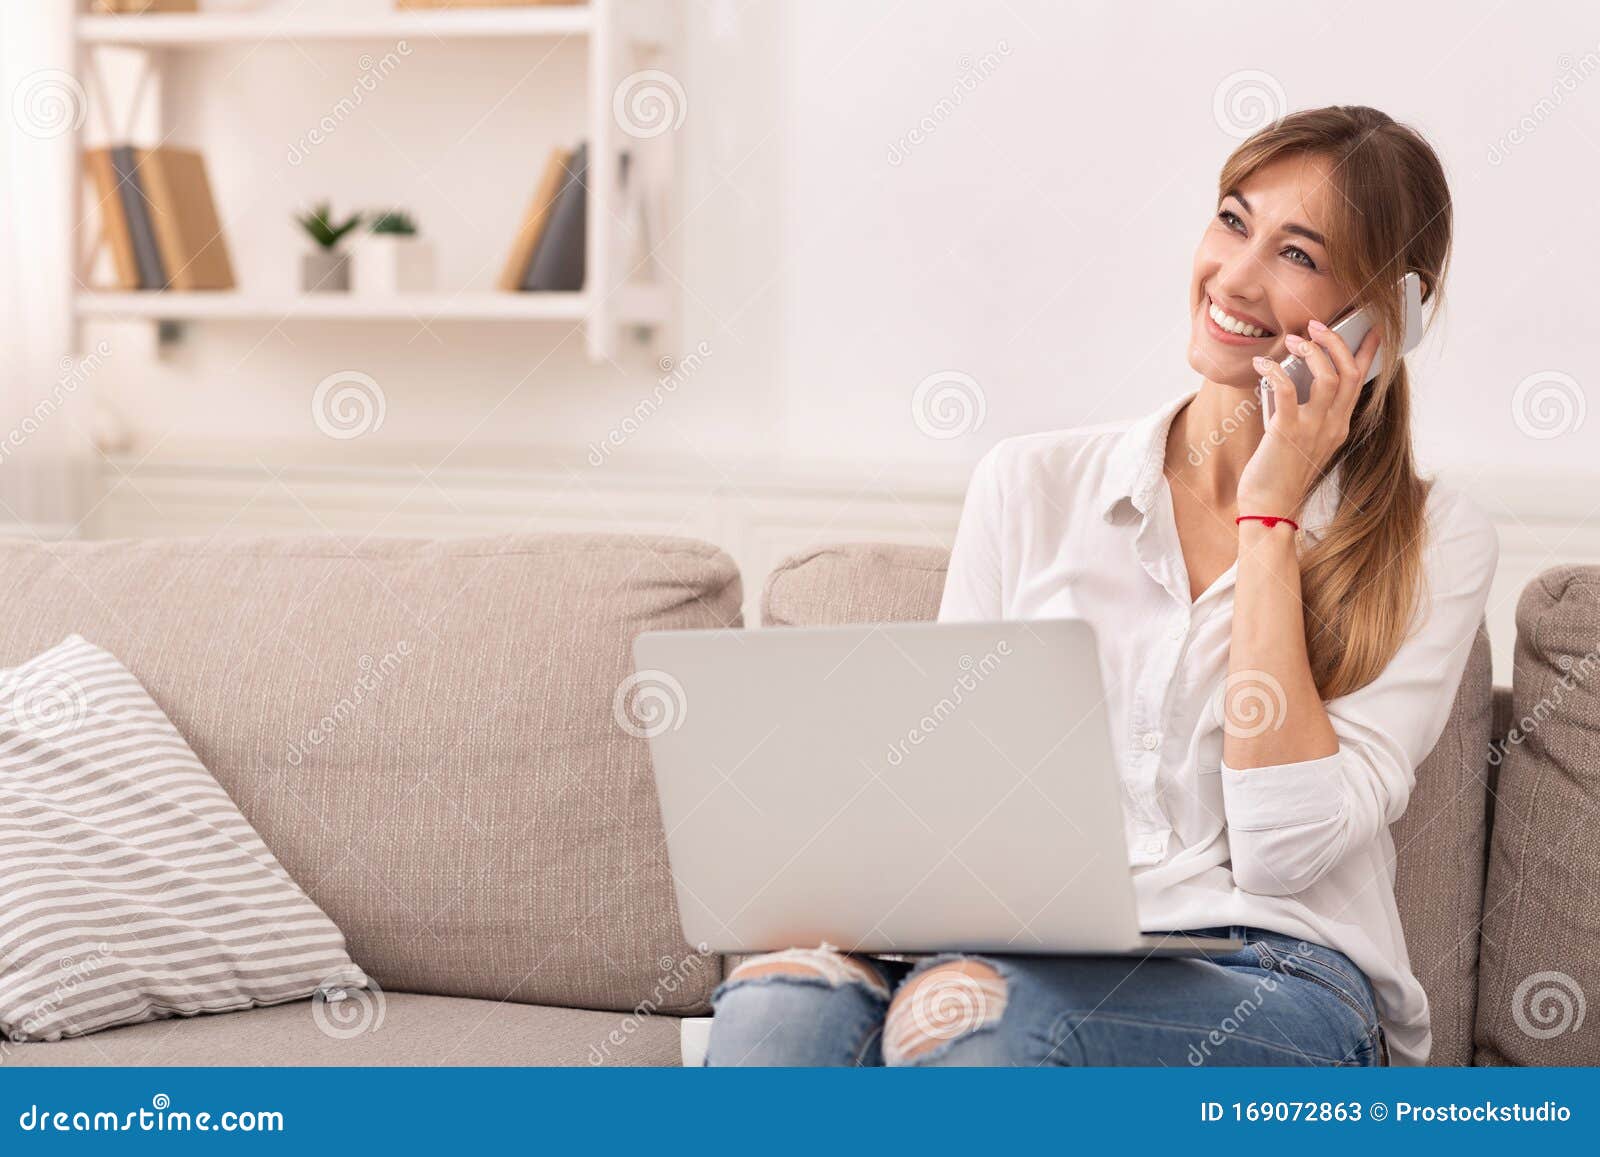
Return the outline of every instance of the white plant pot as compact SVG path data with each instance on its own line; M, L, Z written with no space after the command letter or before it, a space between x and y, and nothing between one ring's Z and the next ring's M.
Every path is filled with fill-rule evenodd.
M354 254L354 289L359 294L377 296L430 291L434 286L434 255L431 243L414 235L370 234L361 239Z
M306 293L325 292L344 292L350 289L350 263L346 254L319 249L305 254L302 259L302 288Z

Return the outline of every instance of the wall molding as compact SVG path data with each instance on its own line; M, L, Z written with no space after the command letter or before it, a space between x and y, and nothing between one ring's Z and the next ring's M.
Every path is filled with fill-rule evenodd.
M756 623L761 582L784 557L816 545L844 541L881 541L950 546L957 525L966 473L912 472L867 475L812 465L721 470L703 461L670 469L623 471L610 464L597 469L445 469L429 472L410 467L239 464L109 458L83 532L93 538L329 533L399 537L449 537L501 533L594 532L678 535L714 542L735 558L744 581L746 622Z
M949 547L958 521L967 470L888 466L872 473L840 463L666 464L626 471L611 463L590 470L549 467L511 469L447 468L429 472L408 466L230 463L128 457L106 459L85 533L88 537L220 536L333 532L360 535L448 537L509 532L627 532L683 535L717 543L737 561L744 581L746 622L755 622L760 588L767 573L789 554L833 541L884 541ZM1502 558L1488 609L1497 683L1510 682L1516 600L1532 577L1559 563L1600 563L1600 479L1489 471L1441 475L1477 501L1499 530Z

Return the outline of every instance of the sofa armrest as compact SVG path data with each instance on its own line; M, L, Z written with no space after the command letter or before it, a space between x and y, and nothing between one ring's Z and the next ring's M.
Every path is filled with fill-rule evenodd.
M702 1067L707 1053L712 1017L685 1017L680 1019L681 1053L683 1067Z

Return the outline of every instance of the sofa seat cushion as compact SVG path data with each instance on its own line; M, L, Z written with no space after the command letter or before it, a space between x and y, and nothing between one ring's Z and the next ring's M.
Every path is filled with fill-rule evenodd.
M662 1012L703 1012L720 972L682 941L646 742L619 722L616 693L633 672L632 641L643 630L736 626L740 604L738 569L717 547L690 539L628 535L550 534L445 540L308 537L41 543L0 540L0 667L12 665L77 632L113 653L140 680L290 875L345 934L352 958L386 990L622 1011L645 1002Z
M676 1066L681 1063L679 1020L667 1015L647 1016L402 993L383 993L382 1003L349 1001L353 1007L345 1019L328 1015L332 1005L306 1001L219 1015L144 1023L54 1043L0 1044L0 1068L11 1066L580 1066L585 1065Z
M1481 629L1470 654L1444 734L1418 771L1408 810L1390 830L1397 852L1395 892L1413 970L1428 996L1433 1035L1431 1064L1470 1064L1477 989L1477 925L1483 909L1482 883L1485 861L1486 756L1492 716L1490 650L1487 634ZM852 544L811 550L787 559L766 579L761 612L765 625L823 625L856 622L930 620L937 618L948 553L937 548Z

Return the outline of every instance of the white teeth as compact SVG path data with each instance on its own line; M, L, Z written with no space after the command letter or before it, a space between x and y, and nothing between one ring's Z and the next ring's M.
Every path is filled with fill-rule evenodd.
M1209 303L1208 314L1220 328L1239 335L1257 338L1268 336L1269 331L1242 321L1233 317L1222 310L1213 303Z

